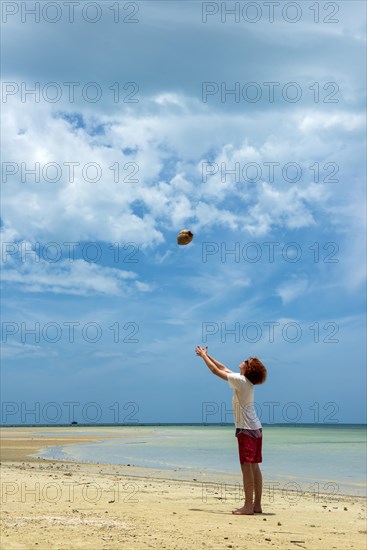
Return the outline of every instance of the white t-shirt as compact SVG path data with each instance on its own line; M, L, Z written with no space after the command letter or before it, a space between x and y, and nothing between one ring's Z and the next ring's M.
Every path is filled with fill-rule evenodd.
M235 423L236 428L255 430L262 428L261 422L257 416L253 403L254 403L254 385L244 376L238 373L228 373L228 382L230 386L234 391L232 403L233 407Z

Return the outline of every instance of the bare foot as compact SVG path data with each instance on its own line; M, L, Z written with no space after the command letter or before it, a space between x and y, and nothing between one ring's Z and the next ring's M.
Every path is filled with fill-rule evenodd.
M254 513L258 513L260 514L262 513L262 509L261 506L257 505L254 505L253 509Z
M232 514L237 515L252 515L254 514L254 510L252 505L244 505L243 507L232 511Z

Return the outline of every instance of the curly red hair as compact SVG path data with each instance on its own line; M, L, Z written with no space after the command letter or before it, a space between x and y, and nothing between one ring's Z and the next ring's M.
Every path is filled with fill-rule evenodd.
M244 375L251 383L255 385L264 383L266 379L267 375L267 369L259 359L255 357L251 357L250 359L246 361L246 366L244 370Z

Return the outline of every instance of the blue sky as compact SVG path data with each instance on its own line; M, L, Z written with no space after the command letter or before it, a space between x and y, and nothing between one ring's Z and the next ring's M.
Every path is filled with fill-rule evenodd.
M230 422L231 391L226 383L214 377L194 353L196 344L207 343L210 353L233 369L247 356L259 356L268 368L268 382L256 391L255 399L262 422L365 422L365 360L365 3L356 1L334 3L339 10L332 16L329 4L320 2L320 20L317 24L311 2L299 2L299 21L290 23L297 13L279 9L272 24L263 2L258 2L260 18L255 24L219 12L202 22L202 2L181 2L136 2L136 23L123 22L130 9L121 3L120 21L115 24L109 2L98 3L100 19L92 24L93 13L76 8L72 23L63 4L58 22L50 23L55 13L41 13L39 23L28 13L6 14L3 26L2 238L3 308L2 423L90 421L189 422ZM176 233L190 227L196 236L188 247L177 247Z

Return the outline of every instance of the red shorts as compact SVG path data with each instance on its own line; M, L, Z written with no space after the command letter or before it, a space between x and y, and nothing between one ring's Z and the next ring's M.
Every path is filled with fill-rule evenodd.
M246 433L241 433L241 430L236 430L236 436L238 441L239 457L240 463L262 463L262 429L259 430L246 430ZM253 435L259 435L259 431L261 435L260 437L256 437Z

